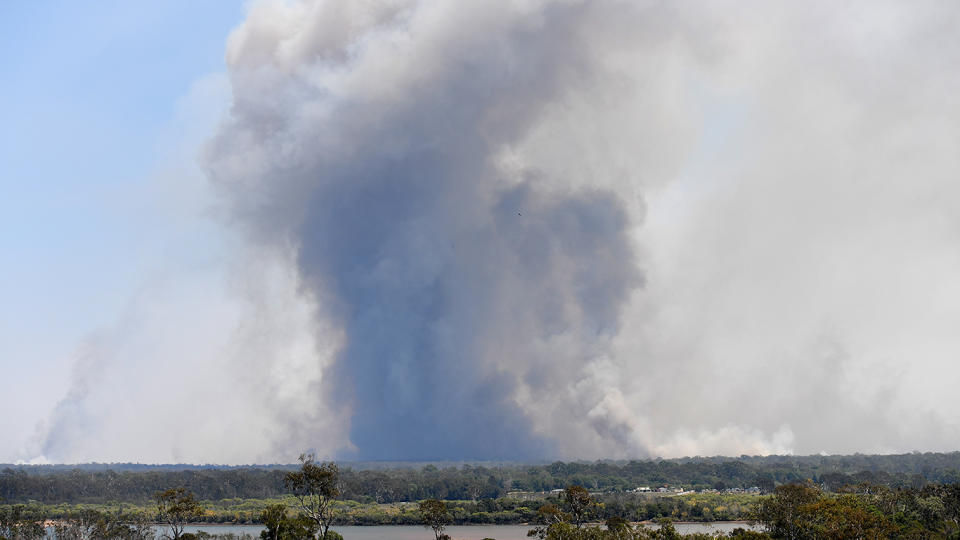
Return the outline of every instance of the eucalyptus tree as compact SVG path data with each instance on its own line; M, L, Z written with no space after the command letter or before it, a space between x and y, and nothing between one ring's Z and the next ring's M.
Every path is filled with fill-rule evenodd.
M435 499L427 499L419 503L419 508L421 519L425 526L432 528L435 534L436 540L440 540L449 537L442 532L447 524L449 524L451 517L445 502Z
M303 514L315 523L321 534L320 538L327 538L330 526L333 519L333 503L341 494L338 466L332 462L317 463L315 454L301 454L299 458L301 465L300 471L286 473L284 480L286 486L296 498Z
M585 487L575 485L571 485L564 490L563 497L572 522L579 528L588 520L596 504Z
M293 517L287 516L287 509L285 504L279 503L267 507L260 516L265 528L260 535L261 540L311 540L315 538L317 530L316 524L304 515L300 515Z
M158 513L158 521L167 525L171 529L162 536L174 540L178 540L184 536L185 525L203 515L203 508L193 493L183 488L177 488L155 493Z

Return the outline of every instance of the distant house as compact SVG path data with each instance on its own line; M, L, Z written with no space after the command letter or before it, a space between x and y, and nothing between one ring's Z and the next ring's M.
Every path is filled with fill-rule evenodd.
M631 490L631 492L638 493L647 493L652 492L651 488L647 486L641 486Z
M525 500L535 500L542 497L542 495L535 492L517 491L512 491L507 493L507 497L516 499ZM537 496L540 495L540 497Z

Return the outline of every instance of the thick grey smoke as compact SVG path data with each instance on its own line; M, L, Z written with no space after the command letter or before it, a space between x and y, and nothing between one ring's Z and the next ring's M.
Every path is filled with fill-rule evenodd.
M292 249L303 290L319 308L319 320L342 331L343 345L324 378L327 403L349 414L352 455L369 458L609 456L885 450L950 447L958 442L957 403L943 386L924 394L921 374L948 370L960 347L954 334L957 292L949 276L957 267L958 74L957 7L950 3L835 3L485 2L298 1L257 3L227 46L235 106L208 150L207 167L233 216L256 244Z
M956 449L960 442L960 332L960 151L960 4L953 2L732 2L273 0L256 2L227 45L233 108L204 151L203 164L229 224L244 240L226 266L238 295L212 294L215 271L200 283L148 288L124 322L91 342L78 366L74 388L58 407L40 449L51 459L139 459L243 462L289 460L306 447L327 455L372 458L577 458ZM186 426L180 420L199 408L207 413Z
M467 4L427 10L414 6L362 3L347 7L298 5L287 7L305 18L299 33L265 35L256 13L230 44L236 106L210 151L211 175L258 237L293 244L301 280L324 311L345 331L345 342L328 377L329 399L350 409L351 442L360 458L530 458L552 454L553 443L542 438L517 401L521 391L543 400L554 399L579 372L606 353L611 338L618 333L623 302L640 282L626 207L615 192L597 188L559 188L537 169L509 171L498 165L498 155L518 142L549 105L561 102L567 89L592 76L579 25L588 7L578 3L550 5L524 14ZM470 21L470 28L437 27L434 18L449 9ZM329 24L353 28L339 40Z

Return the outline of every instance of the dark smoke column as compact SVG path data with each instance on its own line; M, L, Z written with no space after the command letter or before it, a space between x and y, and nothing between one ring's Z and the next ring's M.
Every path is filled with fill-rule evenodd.
M561 189L535 170L508 172L498 165L498 154L522 139L547 106L562 99L565 88L590 74L576 26L586 8L573 3L531 11L466 3L449 6L363 4L364 9L327 3L260 7L232 37L228 53L234 94L232 113L210 146L207 160L208 172L252 241L292 249L304 289L345 334L347 341L324 382L331 402L349 407L356 459L517 459L550 456L553 442L537 433L538 418L528 416L524 402L558 400L617 331L621 306L640 279L629 237L627 215L616 195L602 191Z

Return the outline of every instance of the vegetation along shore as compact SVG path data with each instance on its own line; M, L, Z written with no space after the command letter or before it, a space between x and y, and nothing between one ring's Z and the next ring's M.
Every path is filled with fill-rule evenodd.
M708 458L585 463L517 464L338 464L317 462L313 456L303 456L299 466L255 467L198 467L118 465L52 466L5 466L0 473L0 538L151 538L159 533L177 539L199 536L182 531L186 523L242 523L263 525L265 538L336 538L331 525L428 525L433 538L442 538L447 525L480 524L530 524L530 534L543 539L680 537L671 523L743 520L757 526L722 534L748 538L957 538L960 533L960 453L887 456L840 456ZM640 526L642 522L656 522L660 527Z

